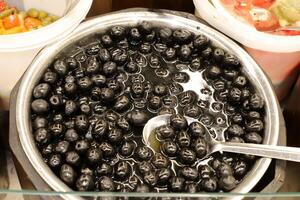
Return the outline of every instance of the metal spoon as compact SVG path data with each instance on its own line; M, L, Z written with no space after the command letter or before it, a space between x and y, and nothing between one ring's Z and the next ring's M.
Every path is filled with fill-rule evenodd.
M211 155L212 153L221 151L222 152L228 152L242 154L246 154L258 156L263 157L272 158L291 161L300 162L300 148L293 147L279 146L259 144L239 143L221 142L216 140L211 136L207 130L205 135L208 146L207 150L207 154L204 159ZM162 125L170 123L169 122L170 115L161 115L150 119L144 127L143 132L143 139L145 143L151 147L149 140L149 136L153 133L156 128ZM190 125L191 122L198 121L195 118L185 117Z

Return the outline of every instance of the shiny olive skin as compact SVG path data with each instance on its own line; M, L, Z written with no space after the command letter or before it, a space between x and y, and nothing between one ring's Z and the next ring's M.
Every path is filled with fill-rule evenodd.
M78 190L79 191L90 191L94 189L94 181L92 176L91 175L83 174L81 175L80 175L76 182L76 187Z
M187 121L183 116L178 114L173 114L175 115L171 115L170 120L170 125L176 130L186 130L188 126L188 122Z
M165 139L174 137L175 133L175 132L172 126L168 125L163 125L155 129L155 134L158 136L156 137L163 140Z
M76 172L71 166L67 164L63 164L61 167L60 172L60 176L61 180L63 180L66 184L70 186L75 182L76 178L77 177Z
M162 152L166 155L172 157L176 156L178 151L178 147L176 143L171 141L167 141L163 142L163 143L161 147Z

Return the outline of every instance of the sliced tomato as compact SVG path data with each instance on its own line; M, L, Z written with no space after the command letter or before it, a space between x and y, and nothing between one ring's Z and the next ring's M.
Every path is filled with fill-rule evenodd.
M25 26L27 30L31 30L39 28L39 27L43 25L42 24L41 20L34 18L30 17L26 17L24 21L24 26Z
M0 1L0 12L4 11L5 10L7 5L5 1L1 0L3 1Z
M268 8L276 1L274 0L252 0L252 4L257 7L264 8Z
M264 20L255 20L254 19L253 24L257 30L262 31L271 31L275 30L280 27L279 21L276 17L276 16L271 13L270 12L268 19Z
M251 0L236 0L236 1L233 8L234 11L237 15L242 16L248 18L249 12L252 7Z
M17 14L15 14L4 18L3 21L3 25L5 29L8 29L16 27L21 25L20 19L19 18Z

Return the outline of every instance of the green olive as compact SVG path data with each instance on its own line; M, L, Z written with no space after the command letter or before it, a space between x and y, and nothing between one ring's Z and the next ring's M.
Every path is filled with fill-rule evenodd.
M13 14L14 10L15 9L7 9L9 10L5 10L1 12L0 13L0 19L4 18L12 14Z
M39 11L36 9L32 8L27 11L28 16L32 17L33 18L37 18L39 15Z
M51 15L52 21L53 22L58 20L59 18L59 17L55 15Z
M44 27L45 26L48 25L52 23L52 18L48 16L48 17L42 19L42 23Z
M48 13L44 11L40 11L38 17L40 20L41 20L47 17L48 15Z

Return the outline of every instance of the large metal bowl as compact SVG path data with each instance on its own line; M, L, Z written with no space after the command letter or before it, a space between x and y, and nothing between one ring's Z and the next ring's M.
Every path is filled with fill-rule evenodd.
M163 12L151 12L143 10L138 10L133 12L120 12L102 16L89 20L80 25L75 32L66 39L58 42L46 48L40 52L26 72L21 80L16 102L16 121L17 129L22 147L27 157L32 165L40 176L53 190L61 192L68 192L73 191L59 179L44 162L35 144L32 134L30 116L30 104L32 91L34 87L38 82L42 74L58 53L68 46L88 35L96 32L100 32L108 27L116 24L129 25L133 25L143 20L150 21L159 26L167 25L176 28L184 28L198 34L205 34L217 45L237 55L243 64L244 73L246 73L258 92L263 96L266 102L265 111L266 115L265 124L265 130L263 144L276 145L279 137L281 115L277 100L273 89L271 85L270 81L258 65L254 61L244 50L231 40L213 29L195 20L172 14ZM242 193L247 193L255 186L265 173L272 159L261 158L256 161L253 167L248 173L242 182L231 192Z

